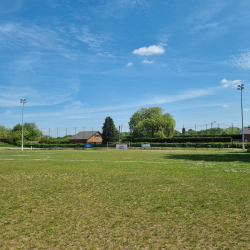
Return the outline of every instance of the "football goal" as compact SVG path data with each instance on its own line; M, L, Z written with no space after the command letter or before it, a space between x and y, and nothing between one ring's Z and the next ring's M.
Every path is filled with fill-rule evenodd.
M107 142L107 149L112 149L110 148L115 147L116 144L125 144L129 147L127 148L130 148L130 142L128 141L121 141L120 143L118 142Z

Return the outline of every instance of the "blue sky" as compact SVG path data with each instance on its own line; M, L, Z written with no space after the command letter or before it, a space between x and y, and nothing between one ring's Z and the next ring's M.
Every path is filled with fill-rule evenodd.
M246 85L243 91L244 125L250 125L250 28L250 0L208 0L169 1L141 0L10 0L0 2L0 105L1 124L9 128L21 122L22 106L20 99L26 99L24 120L28 122L36 122L39 128L51 128L80 127L101 129L105 117L111 116L117 126L123 124L123 131L128 130L129 119L133 113L142 107L159 106L174 117L178 129L184 125L191 128L195 124L204 125L216 121L215 125L241 125L240 93L235 85L242 83Z

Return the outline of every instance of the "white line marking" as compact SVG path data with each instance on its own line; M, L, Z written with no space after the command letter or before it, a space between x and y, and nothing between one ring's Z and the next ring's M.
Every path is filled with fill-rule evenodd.
M1 159L6 161L10 160L11 161L39 161L37 160L44 161L57 161L74 162L103 162L120 163L142 163L159 164L170 164L169 162L157 162L141 161L116 161L100 160L66 160L54 159L50 159L47 158L43 159ZM170 163L172 164L174 163Z

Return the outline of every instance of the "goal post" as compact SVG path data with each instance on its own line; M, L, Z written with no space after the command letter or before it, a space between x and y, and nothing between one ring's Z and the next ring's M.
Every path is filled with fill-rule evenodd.
M118 143L120 142L107 142L107 149L112 147L111 146L111 145L122 144L127 144L129 149L130 147L130 141L121 141L123 142Z
M118 143L116 142L107 142L107 149L110 148L112 147L109 145L116 144Z
M130 148L130 141L123 141L119 144L128 144L128 148Z

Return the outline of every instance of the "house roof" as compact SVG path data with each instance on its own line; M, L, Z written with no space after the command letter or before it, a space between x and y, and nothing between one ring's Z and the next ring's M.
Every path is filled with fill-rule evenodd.
M250 134L250 130L249 127L244 127L244 135ZM242 130L241 133L239 134L242 134Z
M70 140L81 139L85 139L87 140L91 138L91 137L97 133L101 134L100 135L102 134L98 131L81 131L79 132L75 135L72 137L68 139Z

